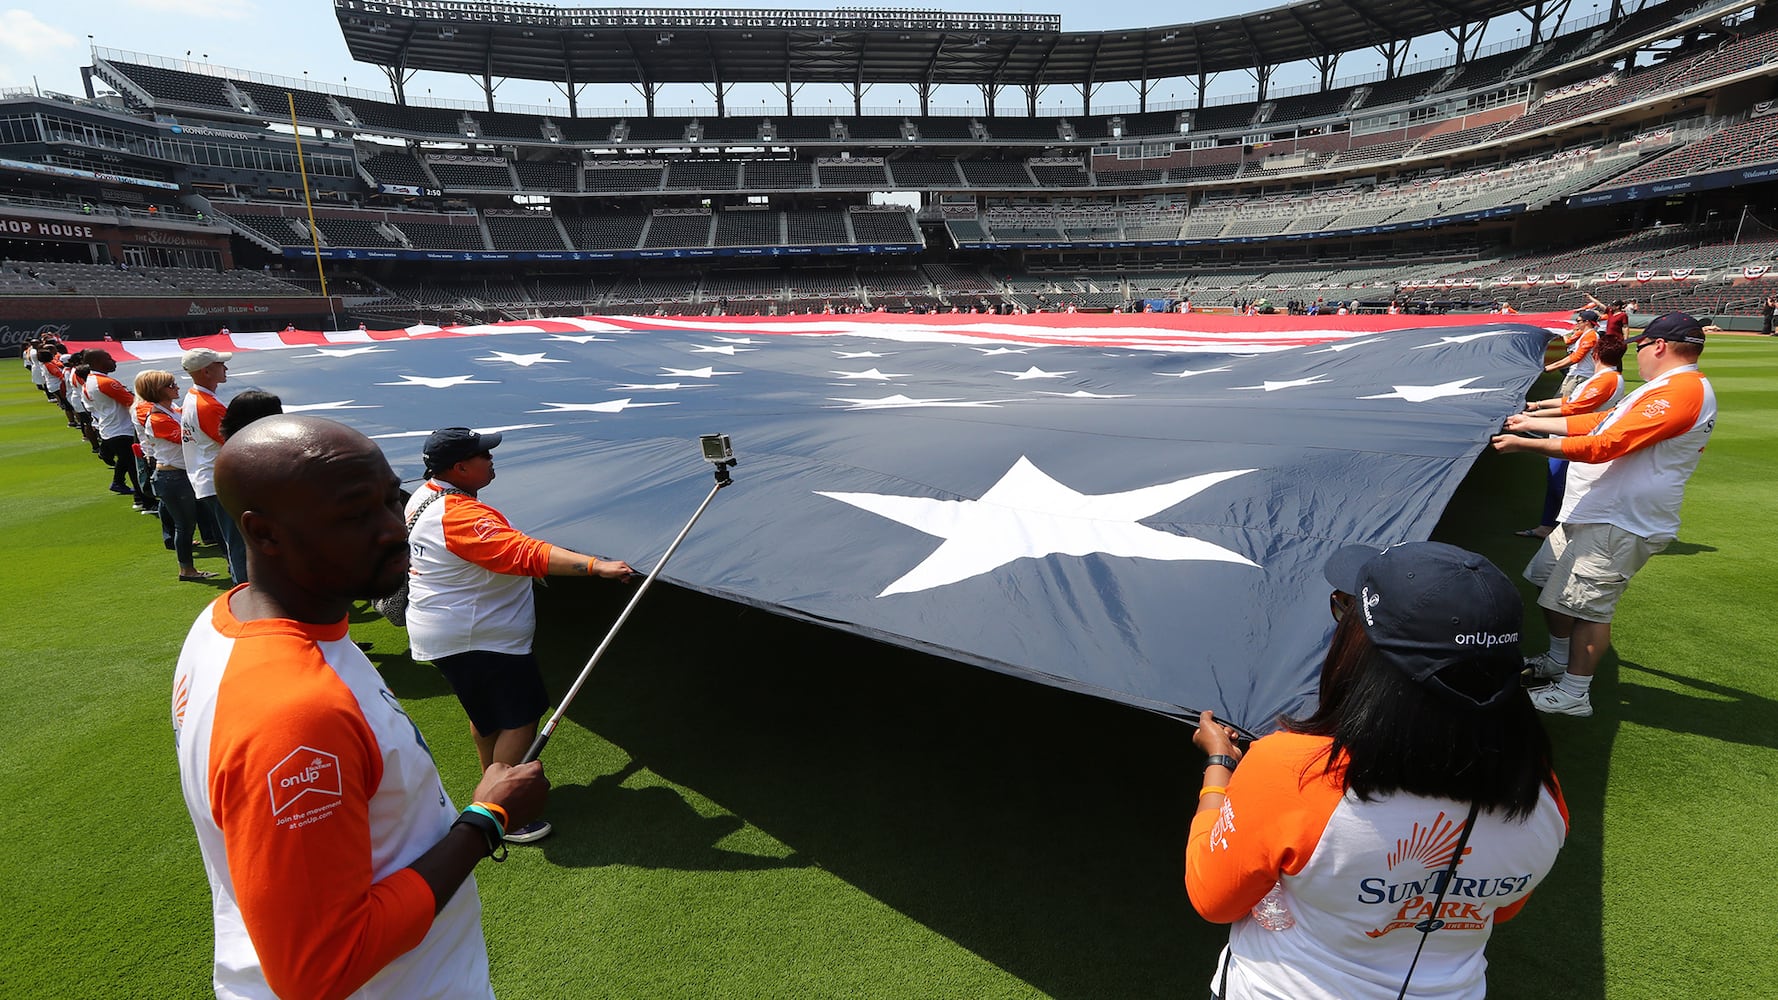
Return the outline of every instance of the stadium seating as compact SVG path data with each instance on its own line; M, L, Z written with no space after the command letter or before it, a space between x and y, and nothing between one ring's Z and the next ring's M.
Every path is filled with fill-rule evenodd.
M472 220L457 224L414 221L391 216L391 221L407 238L410 244L416 249L463 250L486 250L491 249L483 238L480 228Z
M920 241L920 235L912 223L911 215L904 211L859 211L850 213L850 223L857 243L871 244L916 243Z
M494 248L498 250L558 250L569 249L565 243L553 217L545 213L510 215L489 213L484 218Z
M512 173L505 162L474 162L435 158L428 160L428 167L446 190L487 190L510 191L515 190Z
M689 119L675 118L630 117L624 120L624 127L627 133L626 142L633 144L641 143L658 144L680 144L684 142L690 123Z
M381 151L361 160L362 167L379 183L424 187L435 186L434 181L426 175L425 169L417 159L407 152Z
M884 164L845 164L826 162L815 165L820 186L824 188L855 190L886 190L890 186Z
M853 242L847 235L846 220L843 213L832 211L801 210L786 212L786 243L790 245L830 245L845 244Z
M635 249L638 245L649 216L638 213L601 213L589 215L562 215L559 220L567 231L575 248L582 250L612 250Z
M894 141L898 142L903 140L902 118L898 116L866 116L862 117L840 117L838 121L852 141Z
M763 121L760 117L719 117L709 116L698 119L702 142L753 143L758 141Z
M717 246L731 247L748 246L771 246L783 243L781 214L776 212L761 210L729 210L717 214L713 244Z
M894 186L901 189L924 190L933 190L941 188L958 188L966 186L954 160L938 161L894 160L889 166L894 178Z
M665 168L658 165L630 165L602 163L598 164L588 163L584 171L585 190L589 192L632 192L651 191L660 189Z
M974 141L974 135L970 125L970 119L958 117L936 116L924 116L911 119L913 124L922 141L928 142L947 141Z
M747 161L742 167L740 185L747 190L805 189L814 187L814 167L807 162L764 161Z
M577 171L573 164L559 161L520 161L513 163L523 189L533 192L572 192L578 189L576 178Z
M965 160L958 163L968 186L991 189L1035 186L1036 182L1022 161L1009 162Z
M1055 142L1059 140L1060 118L1045 117L993 116L983 119L983 123L991 139L1003 141L1032 141Z
M651 218L643 246L648 249L665 249L709 246L713 220L708 212L690 214L656 214Z
M379 248L400 247L400 243L379 231L375 222L369 219L318 217L315 226L328 246L348 248ZM287 238L284 243L293 242Z
M664 183L668 189L691 190L734 190L738 185L738 171L736 162L726 161L674 160L669 163Z

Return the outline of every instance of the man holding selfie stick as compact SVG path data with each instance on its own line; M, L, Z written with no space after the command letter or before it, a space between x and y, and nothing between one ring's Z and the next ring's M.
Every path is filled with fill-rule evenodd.
M431 661L443 673L468 715L481 766L519 764L532 743L549 700L532 647L536 618L531 578L549 576L592 576L622 580L635 574L626 562L584 554L524 535L477 495L495 479L493 452L503 435L454 426L432 432L422 449L428 478L406 504L411 564L407 625L413 659ZM532 843L550 834L550 823L540 820L505 833L507 842Z

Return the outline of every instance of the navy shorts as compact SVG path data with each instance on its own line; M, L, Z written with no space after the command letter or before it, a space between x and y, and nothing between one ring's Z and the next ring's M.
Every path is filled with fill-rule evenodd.
M470 651L433 660L453 690L476 731L485 737L501 731L520 729L536 724L550 704L537 661L533 653L519 655L480 651Z

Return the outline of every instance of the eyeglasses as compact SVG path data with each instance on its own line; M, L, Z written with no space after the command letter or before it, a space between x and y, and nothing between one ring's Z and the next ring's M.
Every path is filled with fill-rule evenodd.
M1330 613L1333 619L1337 624L1352 609L1354 601L1353 595L1336 590L1330 593L1329 601Z

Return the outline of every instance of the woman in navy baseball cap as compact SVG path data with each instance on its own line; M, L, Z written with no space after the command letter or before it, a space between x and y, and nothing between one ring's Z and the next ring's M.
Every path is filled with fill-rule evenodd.
M1322 672L1317 709L1240 751L1231 733L1205 713L1193 742L1210 755L1186 853L1185 881L1192 903L1206 919L1234 925L1211 986L1216 996L1234 998L1397 998L1412 984L1413 996L1480 998L1486 990L1484 949L1495 924L1514 917L1552 865L1567 833L1567 813L1550 764L1549 740L1520 683L1523 602L1511 580L1482 556L1440 542L1341 549L1326 565L1336 626Z

